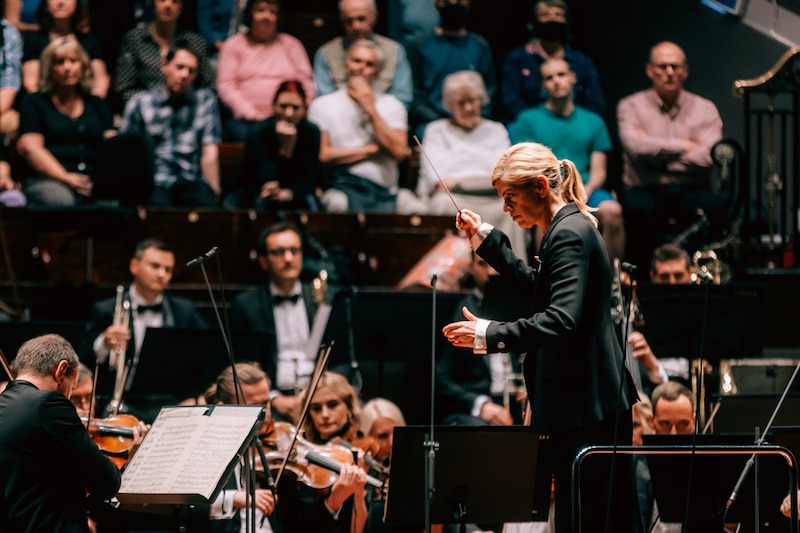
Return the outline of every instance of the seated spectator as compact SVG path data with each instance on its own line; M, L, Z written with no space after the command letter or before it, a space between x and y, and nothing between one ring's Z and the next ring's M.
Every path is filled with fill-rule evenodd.
M71 35L75 37L89 56L92 76L91 94L104 98L107 96L110 84L110 79L104 57L98 40L90 33L84 32L81 24L85 24L85 14L83 6L76 0L43 0L36 11L40 26L40 30L25 34L22 62L23 86L28 93L37 92L39 84L41 67L40 58L46 46L55 38Z
M443 107L454 117L435 120L427 125L423 143L426 155L431 158L435 168L425 160L421 162L417 193L420 198L430 199L429 214L448 215L455 214L456 209L446 190L449 190L459 207L482 212L486 221L501 229L509 236L513 250L521 258L527 258L527 231L521 228L504 212L503 201L497 194L491 183L492 172L499 158L510 146L507 130L501 123L486 119L481 116L481 108L489 99L480 74L466 70L447 75L443 85Z
M318 95L328 94L347 85L346 53L348 47L354 42L360 39L372 40L378 47L384 60L372 88L377 92L385 92L396 97L408 108L413 100L413 87L411 70L404 47L393 40L373 32L378 16L375 0L342 0L339 4L340 17L345 30L345 35L334 38L321 46L314 55L314 77Z
M36 31L40 29L39 23L36 17L36 12L42 0L5 0L4 17L10 23L21 32Z
M438 12L430 0L389 0L387 8L387 33L389 37L399 42L405 47L419 38L433 31L440 21Z
M198 72L198 58L189 47L177 47L169 52L162 67L165 81L162 86L138 93L126 105L120 128L121 133L138 134L152 141L154 153L154 190L146 204L159 206L204 206L209 207L217 205L220 192L220 182L218 150L220 123L216 97L211 89L193 89L193 83Z
M215 69L218 62L218 56L224 42L230 37L238 33L239 29L239 0L197 0L197 26L198 32L205 40L208 47L211 64Z
M7 207L22 207L26 205L26 199L21 190L21 184L12 178L11 167L7 159L7 150L4 145L0 144L0 205Z
M406 110L402 103L392 95L376 92L371 88L381 63L378 47L370 40L359 40L348 48L348 86L330 94L319 97L310 106L309 119L318 125L321 131L320 161L332 167L330 187L323 194L322 203L327 212L365 211L407 214L425 212L425 202L421 201L410 190L398 188L399 172L398 163L407 156L408 148Z
M278 88L273 101L274 115L252 130L246 140L240 177L232 192L225 199L225 206L233 208L250 208L260 211L284 209L320 210L316 194L321 169L319 160L320 132L317 126L306 120L307 109L305 92L301 83L295 80L283 82Z
M612 147L607 128L602 118L598 115L577 105L573 97L578 78L565 59L550 59L541 64L541 84L547 95L546 101L534 108L524 111L519 115L512 138L513 142L537 142L549 146L557 157L574 161L584 181L584 187L588 196L587 205L595 209L610 259L623 260L625 237L621 206L611 192L604 188L607 175L607 153Z
M625 188L622 198L628 240L627 260L643 269L653 249L667 237L669 219L683 219L687 224L696 220L698 208L702 210L712 224L720 222L725 210L725 200L712 192L710 185L711 147L722 138L722 121L715 105L710 101L683 89L689 70L683 50L673 42L662 42L652 48L645 72L652 83L652 88L635 93L621 100L616 110L624 161L623 182Z
M185 28L186 23L182 16L183 0L153 0L155 16L151 23L133 28L123 36L115 72L115 89L122 101L123 107L137 92L162 86L164 82L163 64L165 58L170 50L179 47L187 49L197 57L198 63L196 78L197 86L204 88L214 88L215 75L209 64L206 43L200 35Z
M572 47L568 42L569 36L568 20L569 10L568 4L563 0L537 0L533 6L533 36L528 42L513 49L507 54L503 66L500 92L503 110L507 119L513 122L526 109L538 106L546 101L548 96L542 84L541 65L549 59L563 59L569 63L576 78L573 87L573 99L576 105L600 115L605 109L605 101L599 81L599 76L594 64L588 56Z
M22 40L20 33L8 20L4 19L0 22L2 26L2 54L0 54L0 133L7 139L16 138L19 122L19 116L17 111L12 108L21 85L21 76Z
M280 4L278 0L248 0L241 20L248 31L235 35L226 41L220 54L218 70L218 88L220 100L234 117L225 120L223 138L228 141L243 141L252 125L273 115L272 98L281 82L288 79L300 79L309 102L313 100L315 93L311 67L305 48L297 38L278 31Z
M434 0L436 7L440 14L441 24L431 33L409 45L409 55L414 83L414 100L410 112L410 118L413 130L421 139L426 124L440 118L446 118L450 116L442 103L442 89L445 77L449 74L463 70L472 70L481 74L489 98L482 108L482 115L490 118L492 114L492 100L496 92L496 75L491 47L483 36L467 30L466 23L471 0Z
M58 38L46 47L42 54L42 79L38 91L25 96L20 113L20 124L17 150L30 169L30 174L23 180L23 190L31 207L73 206L89 202L93 186L90 176L97 154L104 140L114 135L111 112L101 98L90 94L91 76L89 57L74 35Z

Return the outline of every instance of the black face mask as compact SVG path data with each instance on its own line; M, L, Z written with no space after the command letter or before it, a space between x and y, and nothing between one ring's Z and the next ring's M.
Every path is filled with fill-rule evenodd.
M558 41L562 42L567 40L567 24L563 22L553 21L548 21L546 22L536 23L534 27L536 37L549 41Z
M442 28L446 30L459 30L465 27L468 14L468 7L459 3L455 4L449 4L449 3L437 9L439 10Z

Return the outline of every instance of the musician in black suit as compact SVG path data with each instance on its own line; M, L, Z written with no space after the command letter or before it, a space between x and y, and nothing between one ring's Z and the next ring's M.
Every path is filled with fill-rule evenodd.
M123 300L130 303L130 316L127 324L114 324L116 305L115 297L96 302L91 309L87 338L87 346L83 351L84 362L91 367L97 362L99 371L97 388L99 396L108 398L112 392L116 371L109 371L109 356L112 350L124 349L127 360L132 364L126 380L125 391L130 391L135 379L136 369L140 358L147 355L140 352L147 327L206 328L207 324L190 300L170 295L164 292L171 280L175 266L175 254L165 242L153 239L147 239L138 243L128 265L133 278L131 285L123 294ZM138 397L127 395L124 400L130 412L148 423L152 422L166 398ZM181 398L176 398L167 401L177 403Z
M13 364L16 378L0 396L0 476L3 496L0 500L0 531L11 532L48 533L56 531L80 533L89 531L86 503L87 490L93 497L103 498L114 496L120 485L120 472L92 441L69 398L78 378L78 357L70 344L59 335L49 334L29 340L20 348Z
M521 402L526 401L523 388L517 391L512 377L521 372L519 355L506 353L485 354L469 357L463 348L445 345L435 365L436 407L441 423L449 425L509 425L522 422ZM486 261L473 253L471 267L462 285L474 285L471 292L464 297L456 307L454 320L459 320L462 308L466 307L481 316L492 316L491 311L484 306L485 289L490 276L498 274ZM508 393L509 407L505 406L504 387L509 386Z
M623 364L623 356L610 315L611 272L606 250L595 219L586 204L586 193L574 162L557 159L547 147L536 143L520 143L510 148L499 160L492 177L492 184L503 199L505 211L523 228L539 226L544 234L537 263L530 267L513 255L507 236L482 221L480 216L463 208L457 217L457 228L470 238L475 251L533 302L533 315L510 322L485 321L464 308L466 320L446 325L443 331L452 345L471 348L477 354L501 351L525 352L524 375L532 412L531 429L548 437L553 459L538 465L552 467L555 481L556 531L572 531L572 462L580 450L591 445L631 444L631 407L637 393ZM636 531L629 504L633 495L627 461L618 459L614 474L593 485L591 497L581 496L581 514L587 530L596 530L610 513L610 531ZM613 480L611 506L607 511L608 491Z
M301 411L294 392L307 385L314 368L316 350L310 351L308 345L315 314L318 307L311 284L300 280L303 264L303 241L299 229L294 225L281 222L265 228L260 234L257 244L259 266L267 275L267 282L253 290L238 295L232 305L230 320L232 329L244 329L274 334L275 341L272 363L265 368L273 384L271 403L274 416L280 420L295 421Z

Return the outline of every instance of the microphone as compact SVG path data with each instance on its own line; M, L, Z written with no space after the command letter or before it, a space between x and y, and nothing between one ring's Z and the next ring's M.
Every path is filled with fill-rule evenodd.
M622 270L632 276L633 276L636 271L638 268L637 266L627 262L622 262L620 266L621 270Z
M192 268L200 265L206 261L211 259L215 257L219 252L219 247L214 247L204 254L186 263L187 268Z
M750 471L754 464L755 454L753 454L746 463L741 473L733 490L726 503L726 508L730 508L736 500L736 499L741 488Z
M431 287L434 288L436 287L437 277L439 277L435 274L433 274L431 280Z

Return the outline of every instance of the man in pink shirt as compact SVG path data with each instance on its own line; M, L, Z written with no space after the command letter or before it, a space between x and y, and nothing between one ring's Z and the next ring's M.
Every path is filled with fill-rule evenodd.
M623 182L625 189L622 201L628 239L626 258L644 269L653 249L664 241L668 234L668 219L675 218L680 226L678 230L697 220L699 208L712 222L719 221L724 212L724 200L710 190L711 147L722 138L722 121L716 107L712 102L683 89L689 70L683 50L673 42L661 42L652 48L645 72L652 83L652 88L632 94L618 102L617 116L624 161Z

